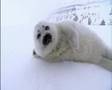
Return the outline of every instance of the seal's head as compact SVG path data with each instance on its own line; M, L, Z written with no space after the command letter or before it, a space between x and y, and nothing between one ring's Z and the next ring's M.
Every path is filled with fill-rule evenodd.
M54 49L58 41L58 31L56 25L52 23L44 22L39 22L35 27L34 33L34 37L35 51L39 56L44 57L48 55L53 49L53 47Z

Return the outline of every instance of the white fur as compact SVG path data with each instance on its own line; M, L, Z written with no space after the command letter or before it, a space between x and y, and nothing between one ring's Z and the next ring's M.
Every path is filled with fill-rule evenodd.
M102 62L102 58L107 54L107 48L100 38L93 32L86 27L78 23L77 23L70 21L63 21L65 22L57 23L41 22L38 24L37 24L35 29L34 34L35 50L38 55L46 60L54 61L63 60L71 60L85 62L90 62L98 64ZM53 38L53 42L48 45L48 46L44 48L42 45L41 39L39 40L38 40L35 38L37 34L37 30L40 29L42 34L43 35L47 32L42 29L41 28L42 25L48 25L50 26L50 30L48 32L52 34ZM109 57L112 57L112 53L110 53ZM112 62L110 59L111 63L111 66L108 66L112 68Z

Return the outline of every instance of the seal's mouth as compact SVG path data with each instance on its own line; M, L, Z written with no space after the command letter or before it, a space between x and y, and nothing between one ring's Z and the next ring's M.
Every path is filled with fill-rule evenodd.
M52 42L52 35L49 33L48 33L44 35L42 42L43 45L46 46Z

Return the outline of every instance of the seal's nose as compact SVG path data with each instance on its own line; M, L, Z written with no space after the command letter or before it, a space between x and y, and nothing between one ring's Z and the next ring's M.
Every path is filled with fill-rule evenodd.
M42 42L44 46L48 45L51 41L52 43L52 35L49 33L45 34L45 36L43 37L43 41Z

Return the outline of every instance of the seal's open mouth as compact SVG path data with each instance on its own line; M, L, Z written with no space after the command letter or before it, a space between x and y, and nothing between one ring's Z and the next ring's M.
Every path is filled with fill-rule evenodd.
M45 34L45 36L43 37L43 41L42 42L44 46L45 46L52 42L52 35L49 33Z

